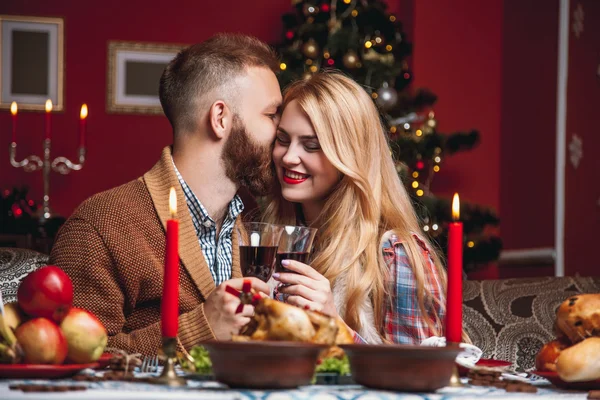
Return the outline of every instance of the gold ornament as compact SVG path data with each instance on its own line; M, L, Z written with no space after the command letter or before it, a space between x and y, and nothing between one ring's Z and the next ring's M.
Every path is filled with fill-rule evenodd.
M342 62L343 60L343 64L345 67L350 69L357 68L358 64L359 61L358 56L353 50L349 50L344 56Z
M304 72L302 76L302 79L307 80L311 78L312 76L312 74L311 73L307 71L308 72Z
M315 39L309 39L303 46L303 51L304 55L310 58L317 58L319 55L319 48L317 44L314 40Z

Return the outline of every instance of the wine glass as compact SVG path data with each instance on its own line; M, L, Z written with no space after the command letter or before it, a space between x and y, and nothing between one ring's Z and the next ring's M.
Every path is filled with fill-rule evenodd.
M292 272L281 265L281 261L286 259L298 261L307 264L312 247L313 241L318 229L302 226L284 226L277 252L275 272Z
M277 250L281 235L284 227L272 224L256 222L246 222L237 227L237 233L240 252L240 266L244 277L255 277L265 282L270 279L274 271Z

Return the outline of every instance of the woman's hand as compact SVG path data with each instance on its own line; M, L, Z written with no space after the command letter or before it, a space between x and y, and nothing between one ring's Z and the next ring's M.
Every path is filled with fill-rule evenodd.
M338 316L334 301L330 283L326 278L315 270L310 266L294 260L283 260L282 265L289 270L294 272L285 272L273 274L273 278L278 281L287 286L281 286L277 289L280 293L284 293L286 298L286 302L303 308L307 307L311 310L318 311L333 317Z

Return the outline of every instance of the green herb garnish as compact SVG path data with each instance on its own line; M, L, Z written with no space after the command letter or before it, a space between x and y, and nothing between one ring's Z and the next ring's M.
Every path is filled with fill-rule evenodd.
M212 363L207 350L202 346L194 346L189 352L194 361L193 365L189 365L189 363L186 359L182 360L182 367L185 369L191 370L199 374L212 374Z
M342 359L334 358L327 358L322 361L316 368L316 373L336 373L340 375L346 375L350 374L350 368L349 361L346 355Z

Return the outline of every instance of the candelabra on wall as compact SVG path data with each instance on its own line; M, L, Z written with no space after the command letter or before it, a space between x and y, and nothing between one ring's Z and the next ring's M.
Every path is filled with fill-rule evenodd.
M11 103L12 125L12 138L9 151L11 165L16 168L22 168L27 172L31 172L42 170L43 176L43 205L39 212L39 218L42 223L55 216L50 207L50 174L51 170L64 175L68 174L72 171L77 171L82 169L84 165L86 156L85 138L88 109L86 103L81 106L80 116L78 162L75 163L65 157L57 157L53 159L51 157L52 132L51 125L52 101L47 99L46 103L45 132L43 144L43 154L42 158L35 155L30 155L19 161L16 160L17 147L16 135L17 125L17 115L18 107L16 102Z

